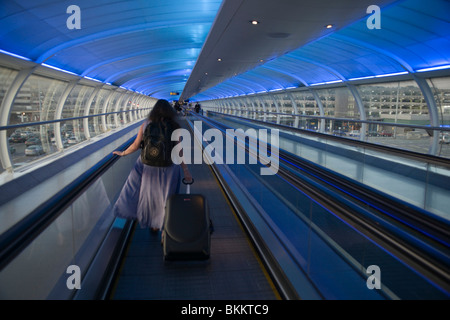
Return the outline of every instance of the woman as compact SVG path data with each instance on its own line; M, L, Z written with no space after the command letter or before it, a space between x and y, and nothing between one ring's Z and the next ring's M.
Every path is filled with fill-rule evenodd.
M183 161L180 166L173 164L167 167L157 167L144 164L139 156L127 180L115 205L113 211L115 216L128 219L137 219L142 227L149 227L154 233L161 229L164 219L166 201L171 194L178 193L180 188L181 173L182 168L187 184L193 180L187 166ZM125 151L114 151L113 154L121 156L125 156L139 150L142 142L145 129L150 122L155 123L161 122L170 123L173 130L181 127L175 120L176 112L167 100L159 99L149 114L147 121L143 123L135 140Z

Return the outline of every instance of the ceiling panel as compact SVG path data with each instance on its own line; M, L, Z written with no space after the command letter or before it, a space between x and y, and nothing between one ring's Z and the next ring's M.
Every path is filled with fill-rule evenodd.
M343 27L313 41L303 44L281 56L255 66L244 74L234 76L238 79L249 74L260 75L263 68L277 70L271 74L264 73L264 77L271 77L276 81L280 74L294 74L303 81L300 85L296 80L286 84L286 88L295 87L339 80L345 81L354 78L382 75L408 71L413 72L420 69L450 64L450 1L442 0L406 0L393 2L391 5L381 6L381 29L369 29L366 24L369 14ZM208 87L205 82L201 88L202 92L201 98L214 97L224 93L222 89L218 94L215 88L221 88L223 84ZM191 99L196 100L201 97L194 95ZM379 4L376 0L371 4ZM230 92L229 96L233 96L234 92ZM256 82L255 89L248 92L256 91ZM304 29L299 28L299 33ZM272 88L266 87L267 91Z
M112 1L94 0L63 1L45 0L11 0L0 2L0 50L19 55L38 63L43 63L84 76L147 93L157 92L156 98L172 98L169 92L182 90L195 63L222 1L218 0L118 0ZM66 22L70 15L66 11L71 4L79 5L81 16L81 29L67 29ZM157 87L152 88L155 77L160 78ZM144 77L148 77L147 86L141 86L145 81Z
M0 2L0 49L42 63L159 98L173 99L169 92L180 92L183 99L201 100L303 86L333 81L395 73L450 64L450 0L311 0L307 1L291 0L97 0L60 1L52 0L9 0ZM67 29L67 7L73 4L79 5L81 12L81 30ZM369 30L366 24L368 16L366 10L369 5L381 6L381 29ZM257 26L250 23L254 18L260 22ZM331 28L324 28L328 24L332 24Z

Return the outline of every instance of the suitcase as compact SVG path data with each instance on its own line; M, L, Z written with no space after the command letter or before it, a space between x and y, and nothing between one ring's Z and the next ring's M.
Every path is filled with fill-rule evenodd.
M210 248L212 228L212 224L210 218L208 205L205 197L200 194L190 194L190 184L194 183L187 184L183 178L183 182L187 187L187 194L175 194L170 196L167 201L162 238L164 260L207 260L210 256Z

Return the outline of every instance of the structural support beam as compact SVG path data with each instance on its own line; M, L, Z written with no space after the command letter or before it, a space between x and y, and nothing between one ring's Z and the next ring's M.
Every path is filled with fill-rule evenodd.
M439 118L439 114L437 105L432 92L426 80L426 79L419 77L415 74L413 74L414 79L417 83L422 92L423 95L428 107L430 116L430 125L434 127L440 127ZM430 146L429 150L429 154L436 155L438 151L439 141L439 133L434 132L432 137Z
M104 85L100 85L96 87L95 87L94 91L93 91L88 100L86 103L86 105L84 111L84 116L88 116L91 109L90 108L91 105L94 99L97 95L100 90L103 86ZM89 140L91 137L89 127L89 118L84 118L83 121L83 126L86 140Z
M360 114L360 120L365 121L367 120L366 113L365 114L364 104L359 93L357 89L354 85L347 82L346 83L346 84L352 94L354 98ZM361 125L360 136L360 140L363 141L365 140L367 128L367 124L363 122Z
M16 96L22 86L28 78L33 72L37 66L33 66L33 67L21 70L11 84L4 97L1 104L0 109L0 126L4 126L8 125L11 110ZM12 164L8 147L7 134L7 130L0 130L0 158L3 168L9 172L12 172Z
M57 119L61 119L63 109L68 96L75 86L76 86L80 79L79 79L69 82L65 89L58 102L58 103L55 114L55 120ZM60 126L62 122L56 122L54 126L55 130L54 128L55 140L57 149L61 151L64 147L62 142Z

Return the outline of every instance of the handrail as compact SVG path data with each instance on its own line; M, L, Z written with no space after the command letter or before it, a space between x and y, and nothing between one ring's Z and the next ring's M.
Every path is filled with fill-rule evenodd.
M143 109L126 110L118 111L103 113L92 115L81 116L77 117L65 118L50 120L35 122L29 122L4 126L0 126L0 131L3 130L13 129L17 128L34 126L67 121L77 120L102 116L116 114L146 110L150 109L152 108L141 108Z
M117 155L109 154L108 155L61 190L50 199L44 202L24 218L0 235L0 271L6 266L23 250L65 210L72 203L107 170L120 158ZM119 147L118 150L124 150L134 141L135 137L133 137Z
M369 206L377 211L387 213L383 217L391 218L400 223L407 228L419 233L445 246L449 246L450 240L450 236L448 232L450 226L449 222L436 215L432 215L425 210L385 194L381 194L377 191L363 184L319 166L307 160L302 159L285 151L280 150L280 156L283 160L287 160L288 166L297 171L299 170L316 180L326 183L330 187L349 196L359 203Z
M393 198L384 198L377 192L358 183L353 182L349 179L335 174L325 169L317 167L312 169L313 165L299 159L293 155L288 156L294 165L300 166L312 171L305 174L320 183L325 182L327 188L331 188L336 194L343 193L342 199L348 198L357 205L347 214L347 219L356 220L359 225L368 230L370 235L379 234L384 242L388 242L391 247L400 247L403 252L408 251L408 255L415 256L414 260L432 270L441 281L449 281L448 276L442 260L446 260L445 253L449 248L449 223L437 217L424 214L424 210L409 205ZM286 173L282 167L281 171L285 178L295 182L295 184L304 186L307 182L300 178ZM321 198L323 202L328 202L330 206L337 206L336 201L328 199L330 194L326 193ZM389 231L396 228L396 224L405 230L393 235ZM363 208L368 214L360 214L359 208ZM282 157L286 157L286 152L279 151ZM426 249L422 252L418 252L420 246ZM348 210L338 210L335 212L348 212ZM366 206L370 207L370 212L365 208ZM433 261L434 266L427 261ZM425 243L421 238L427 239Z
M380 151L397 157L400 156L416 161L424 161L428 163L450 168L450 159L427 154L420 153L408 150L400 149L388 146L376 144L365 141L350 139L319 132L312 131L308 130L271 122L267 122L260 120L248 118L243 118L238 116L220 113L212 111L208 111L208 113L217 114L217 115L235 118L241 121L255 122L267 126L274 126L288 131L300 133L316 137L321 137L342 143L351 146L358 146L375 151Z
M326 116L314 115L308 115L292 113L273 112L269 111L264 111L256 110L258 111L248 110L242 110L233 109L241 113L247 113L245 112L260 114L286 115L288 116L304 118L315 119L321 119L327 120L352 122L382 125L402 127L416 128L428 130L446 131L450 131L450 127L440 127L420 125L415 125L400 123L385 122L369 120L354 119L348 118L339 118ZM220 113L216 111L207 111L209 112ZM235 115L225 114L226 115L234 116ZM254 118L250 120L255 120Z

